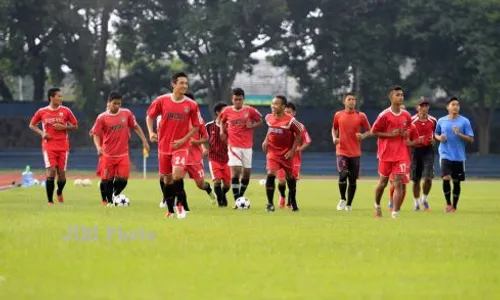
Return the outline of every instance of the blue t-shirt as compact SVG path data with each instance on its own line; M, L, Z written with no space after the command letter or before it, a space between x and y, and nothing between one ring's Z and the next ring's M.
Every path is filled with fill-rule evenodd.
M442 117L438 120L435 131L436 135L446 135L446 141L440 143L438 150L441 159L446 159L452 161L466 161L465 141L458 136L458 135L454 133L453 128L458 127L460 133L473 137L474 135L471 125L470 121L465 117L459 115L456 119L451 119L447 116Z

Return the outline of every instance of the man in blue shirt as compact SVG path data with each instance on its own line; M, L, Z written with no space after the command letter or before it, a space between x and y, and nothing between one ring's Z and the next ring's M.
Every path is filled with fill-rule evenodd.
M455 212L457 208L457 204L459 200L461 189L460 183L465 180L465 166L466 154L465 147L466 143L474 143L474 134L469 120L465 117L459 114L460 108L459 99L456 97L452 97L447 102L448 115L440 118L437 123L435 133L436 140L440 142L438 150L440 157L440 164L443 181L443 190L447 204L445 212ZM451 203L450 196L451 191L450 180L453 180L453 204Z

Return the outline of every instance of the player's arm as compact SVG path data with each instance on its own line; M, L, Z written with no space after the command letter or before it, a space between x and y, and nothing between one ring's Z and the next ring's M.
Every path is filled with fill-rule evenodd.
M441 124L441 120L438 120L435 131L434 135L435 139L436 140L440 142L445 142L446 140L446 136L442 134Z
M457 136L466 142L471 143L475 142L474 141L474 134L469 120L466 120L464 126L464 133L461 133L457 127L454 128L454 131Z
M268 128L265 138L262 144L262 150L265 152L267 152L268 148L268 137L270 132L269 128Z
M142 129L139 125L140 124L135 123L135 124L133 128L134 130L141 140L144 148L148 151L150 150L150 147L147 138L146 138L144 133Z
M334 116L332 123L332 127L331 132L333 144L336 145L339 143L339 138L338 140L339 134L339 123L337 113Z
M32 118L30 122L29 128L33 131L40 135L42 138L46 139L50 139L50 135L47 134L47 133L40 129L38 125L41 120L41 117L39 112L38 110Z
M154 130L154 123L156 119L161 113L161 106L160 108L161 102L157 99L155 99L148 108L146 116L146 124L148 132L149 137L151 142L156 142L158 141L158 137Z
M362 118L363 118L362 122L362 126L365 131L365 132L361 134L359 138L362 140L371 136L372 136L371 127L369 122L365 114L362 114Z
M69 111L68 109L68 121L65 126L66 126L65 130L70 131L77 130L78 128L78 122L76 118L70 109Z
M96 148L98 155L102 155L102 149L100 145L101 145L101 137L98 135L94 134L93 137L94 144Z
M379 116L376 121L375 121L371 130L371 135L382 138L387 138L394 137L402 133L400 129L396 129L390 132L385 132L386 128L386 121L385 116Z
M250 129L262 126L263 124L263 120L262 116L258 111L257 109L253 108L252 113L252 121L254 122L249 122L251 123L247 124L247 128L251 128Z
M290 159L294 157L296 150L297 152L297 148L302 142L302 128L298 122L294 119L292 119L292 122L290 127L294 133L294 142L291 149L285 154L285 159Z
M310 145L312 141L308 133L305 128L303 128L302 139L302 143L297 147L297 151L304 151Z

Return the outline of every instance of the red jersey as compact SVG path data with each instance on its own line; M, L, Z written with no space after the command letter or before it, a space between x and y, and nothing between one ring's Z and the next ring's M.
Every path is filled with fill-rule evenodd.
M419 134L417 128L414 124L412 124L409 131L408 135L408 139L411 141L414 141L419 140ZM407 146L408 156L409 157L411 157L411 147ZM418 147L422 144L418 144L413 147Z
M108 111L101 113L97 118L93 128L94 128L93 132L103 140L102 145L103 156L110 157L119 157L129 155L129 143L130 135L129 128L134 128L136 124L135 118L131 111L127 109L120 108L116 114L113 114Z
M394 137L379 137L377 142L378 144L377 156L380 161L389 162L409 161L410 159L407 151L403 150L407 148L406 142L401 134ZM389 108L380 113L373 125L372 131L375 132L389 133L397 129L407 131L411 129L411 116L408 111L402 109L398 115L392 112L391 108Z
M358 111L349 112L344 110L335 113L333 118L332 129L338 131L339 142L336 146L336 156L357 157L361 156L361 145L360 140L356 137L356 133L360 133L362 128L368 132L370 129L370 124L365 114Z
M202 145L191 145L189 151L189 153L186 165L193 165L198 164L202 161L203 157L203 152ZM197 140L204 139L208 137L208 135L206 127L204 123L200 123L199 130L195 133L191 139L192 140Z
M433 117L429 115L428 116L426 120L420 120L417 113L417 115L412 116L412 124L415 125L419 136L423 136L424 140L423 144L416 145L415 147L427 147L432 145L430 141L432 137L433 139L435 128L436 128L437 120Z
M42 130L50 136L50 139L42 139L42 149L45 151L69 151L69 141L68 132L65 130L55 130L53 125L57 123L65 125L69 123L73 125L77 125L78 121L70 109L64 106L60 106L56 109L52 109L49 105L45 107L41 108L35 113L30 122L31 125L38 125L39 122L42 122Z
M90 128L89 134L92 135L96 135L95 132L95 123L91 129ZM103 143L103 139L102 136L98 136L100 137L100 141L99 139L100 143L100 144L98 145L102 147Z
M288 151L292 149L293 144L295 140L295 135L302 135L303 130L303 126L290 114L284 113L282 116L278 117L272 114L266 115L265 120L269 127L268 132L268 155L276 157L283 157Z
M227 143L220 138L220 127L215 121L211 121L206 124L206 128L209 136L209 147L208 158L210 161L214 161L223 164L227 164L229 159L228 154L228 147Z
M302 128L302 133L301 138L302 136L302 142L301 146L305 144L311 143L312 140L311 139L307 131L305 126L301 123L299 122ZM294 166L300 166L302 161L302 151L297 151L293 159L293 162Z
M157 128L159 141L158 142L158 152L164 154L172 154L173 151L190 148L190 142L188 141L176 149L172 149L172 143L176 140L182 139L187 135L191 128L200 126L200 119L201 117L198 106L196 102L186 97L180 101L173 101L171 94L166 94L157 98L152 102L147 111L147 115L154 120L159 116L162 116Z
M240 110L236 110L233 106L229 106L225 108L221 113L219 117L221 121L227 122L228 145L232 147L245 148L252 148L253 144L253 129L247 128L247 123L252 122L256 122L261 120L262 116L258 110L252 107L244 105Z

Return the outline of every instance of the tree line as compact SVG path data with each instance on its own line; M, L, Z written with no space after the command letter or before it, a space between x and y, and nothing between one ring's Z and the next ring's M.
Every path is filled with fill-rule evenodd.
M451 95L458 95L478 126L479 152L486 155L489 150L491 120L499 102L500 78L500 0L445 0L439 1L335 0L110 0L0 0L0 97L5 100L13 99L13 76L30 76L34 86L32 98L36 101L43 101L45 85L60 85L68 71L75 80L79 107L91 117L102 109L102 100L110 89L118 89L138 101L150 100L158 94L167 91L169 74L181 68L196 76L191 88L211 103L228 98L236 74L245 71L251 72L256 62L250 55L259 50L273 50L268 58L275 66L286 66L290 75L297 79L302 96L301 104L338 106L340 96L348 90L356 91L362 103L383 106L387 87L393 84L402 84L409 95L440 89ZM109 55L109 46L115 46L117 55ZM401 67L405 66L411 71L402 75Z

